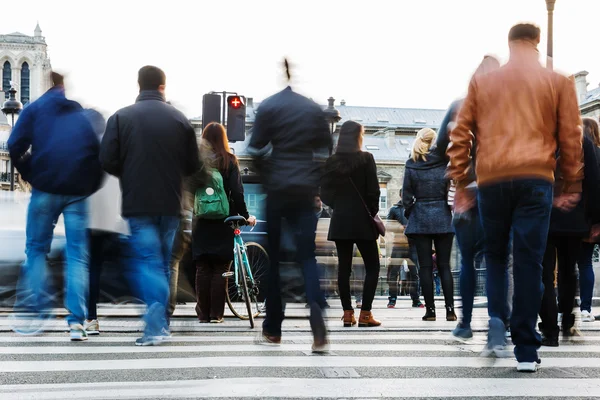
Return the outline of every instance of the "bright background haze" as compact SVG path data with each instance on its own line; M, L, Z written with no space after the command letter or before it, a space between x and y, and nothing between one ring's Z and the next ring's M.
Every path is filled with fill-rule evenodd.
M464 94L469 78L485 53L495 54L505 62L508 56L507 35L511 26L520 21L536 22L542 29L541 58L545 63L547 13L544 0L379 0L360 1L314 0L292 1L288 0L148 1L126 0L66 1L30 0L16 5L2 20L1 33L21 32L31 36L38 20L46 38L53 68L67 74L68 96L108 114L133 102L137 94L137 71L143 65L152 64L163 68L167 75L167 97L189 117L200 116L202 94L211 91L235 91L259 101L284 87L282 60L287 55L293 65L293 88L322 104L331 96L349 105L428 108L446 108L452 100ZM600 0L557 0L554 23L554 67L568 75L586 69L591 89L600 82L600 53L595 48L598 30L595 16L600 15Z

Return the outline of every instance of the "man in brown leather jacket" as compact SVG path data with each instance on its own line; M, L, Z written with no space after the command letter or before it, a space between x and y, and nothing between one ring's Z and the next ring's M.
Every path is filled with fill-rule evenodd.
M568 78L540 66L537 46L540 41L540 28L530 24L520 24L513 27L509 34L510 61L495 72L474 77L470 83L468 93L451 134L452 143L447 152L450 158L449 175L459 187L464 186L469 170L473 141L477 143L476 175L479 189L478 201L484 232L487 272L488 311L491 318L486 355L503 353L505 344L503 316L506 300L505 284L510 233L512 228L513 236L514 278L515 287L513 312L511 318L512 337L519 371L535 371L539 362L538 351L542 340L535 329L542 296L542 260L545 250L553 199L554 172L558 161L561 174L554 203L556 207L568 210L579 202L583 175L582 131L576 91L573 84Z

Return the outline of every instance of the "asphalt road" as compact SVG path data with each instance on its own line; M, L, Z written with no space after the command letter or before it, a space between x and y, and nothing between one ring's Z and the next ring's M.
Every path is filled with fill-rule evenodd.
M69 342L64 320L58 318L48 325L48 332L41 336L25 337L12 334L6 314L0 314L0 399L65 399L74 398L97 399L245 398L262 399L443 399L541 399L556 398L591 399L600 397L600 322L580 324L585 336L576 342L563 342L559 348L541 348L542 368L534 374L517 373L515 359L487 359L479 356L485 342L485 309L477 309L474 324L477 334L469 344L454 343L449 334L455 323L443 321L421 322L423 310L410 308L408 300L395 309L386 309L384 300L377 300L374 314L384 322L380 328L342 328L341 310L333 300L328 316L332 352L326 355L312 355L310 331L303 305L289 305L289 317L284 324L283 344L279 347L268 347L254 344L254 339L259 329L250 330L245 322L227 318L225 324L199 324L192 316L192 305L181 306L172 324L173 337L162 346L141 348L132 345L142 326L135 316L140 310L135 307L116 309L106 305L100 309L102 334L83 343Z

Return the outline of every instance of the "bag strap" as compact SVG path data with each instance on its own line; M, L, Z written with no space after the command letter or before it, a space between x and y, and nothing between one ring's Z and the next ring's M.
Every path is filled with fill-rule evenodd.
M373 218L369 209L360 192L354 183L352 179L353 178L349 178L350 181L355 190L358 195L370 218Z

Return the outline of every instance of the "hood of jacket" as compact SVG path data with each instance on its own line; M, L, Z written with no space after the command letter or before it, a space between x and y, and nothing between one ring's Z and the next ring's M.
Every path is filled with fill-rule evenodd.
M432 148L429 153L426 157L426 160L421 160L415 161L411 158L408 159L405 166L407 168L418 170L426 170L441 167L439 166L444 166L448 163L445 157L441 156L437 153L435 148Z

